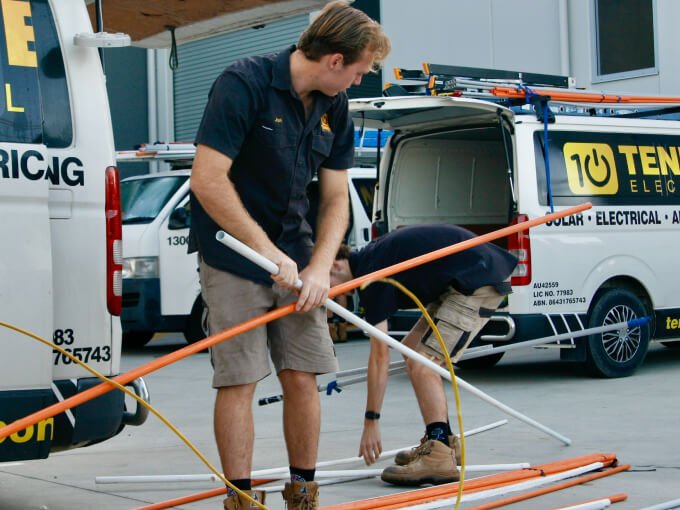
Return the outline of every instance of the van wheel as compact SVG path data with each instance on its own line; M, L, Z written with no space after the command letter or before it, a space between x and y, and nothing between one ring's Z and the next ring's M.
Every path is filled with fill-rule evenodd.
M630 376L641 365L645 358L648 350L650 338L650 328L648 324L630 329L625 328L592 335L587 338L587 363L589 368L594 375L611 378ZM604 292L597 300L589 315L589 327L605 326L640 318L647 315L646 309L638 296L626 289L613 289Z
M498 353L494 353L486 356L464 360L458 361L456 364L458 367L466 369L477 369L490 368L494 366L503 358L504 352L500 352Z
M203 339L207 336L206 312L201 295L199 294L193 306L189 317L186 323L183 333L186 340L189 344L191 344Z
M140 348L147 344L151 339L154 335L154 331L128 331L123 333L122 338L122 342L123 346L133 348Z

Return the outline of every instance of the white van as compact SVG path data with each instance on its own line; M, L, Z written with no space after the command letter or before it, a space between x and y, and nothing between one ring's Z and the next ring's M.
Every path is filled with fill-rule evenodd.
M0 137L0 238L4 244L0 254L0 320L48 339L109 377L120 372L121 238L119 186L106 88L97 48L79 44L93 34L85 2L30 1L3 1L0 5L0 69L3 77ZM0 427L101 382L67 357L18 332L2 327L0 331ZM92 444L115 436L127 424L142 424L146 411L127 412L122 392L115 391L0 440L0 462L48 457L50 452ZM141 379L132 385L139 394L148 398Z
M123 305L122 314L123 340L126 345L139 347L147 343L156 332L182 331L188 343L192 343L205 337L203 326L203 304L200 293L196 255L187 253L190 218L189 203L189 184L190 170L172 170L123 179L121 183L123 218ZM351 224L348 230L346 241L350 246L363 246L371 239L371 225L370 216L377 169L368 167L357 167L349 170L348 175L351 212ZM310 209L308 220L314 226L318 203L318 188L316 180L309 185ZM157 159L164 159L164 154L156 154Z
M554 105L546 133L541 110L497 100L413 95L354 100L349 103L356 121L370 127L395 131L382 156L373 214L378 235L405 225L445 222L460 225L480 234L549 213L552 205L556 211L587 201L595 204L591 210L499 240L498 244L516 253L521 261L512 279L513 291L506 304L471 345L500 347L509 344L649 316L653 320L645 326L621 329L559 343L561 359L586 363L597 376L614 377L631 375L644 360L651 340L659 340L672 347L670 340L680 336L680 278L676 266L680 221L680 122L639 117L651 113L586 105L585 114L576 106ZM489 357L469 361L490 365L498 361L503 353L488 351ZM478 89L489 98L492 85Z

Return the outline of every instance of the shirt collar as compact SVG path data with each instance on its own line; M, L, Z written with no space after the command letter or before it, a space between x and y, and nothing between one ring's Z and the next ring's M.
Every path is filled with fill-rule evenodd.
M272 70L272 86L281 90L288 90L293 93L292 79L290 69L290 57L292 52L296 50L296 45L292 45L279 53L275 58ZM316 103L323 103L321 107L323 111L326 111L328 105L334 103L338 97L331 97L324 94L319 91L313 91L317 99L322 98Z
M280 52L276 57L273 64L272 81L272 86L282 90L292 90L292 82L290 70L290 54L296 49L296 45L292 45L288 48Z

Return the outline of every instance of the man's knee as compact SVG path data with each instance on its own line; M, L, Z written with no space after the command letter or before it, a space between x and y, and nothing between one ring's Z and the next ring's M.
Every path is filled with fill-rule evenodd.
M277 374L281 383L284 393L288 392L311 391L316 392L316 375L313 373L287 369L281 371Z

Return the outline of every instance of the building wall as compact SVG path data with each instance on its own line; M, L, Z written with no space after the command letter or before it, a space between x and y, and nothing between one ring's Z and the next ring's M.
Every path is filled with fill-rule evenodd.
M382 23L393 44L393 50L385 64L385 80L394 81L392 69L396 67L420 69L423 62L463 66L480 67L560 74L560 57L559 34L555 31L559 25L557 0L428 0L420 3L409 0L382 0Z
M245 57L278 51L297 42L299 35L308 24L308 16L304 15L281 20L256 29L250 28L187 43L178 47L179 68L174 73L175 140L193 142L207 101L210 88L214 81L225 68L236 60Z
M594 83L595 36L593 0L426 0L420 3L409 0L381 0L382 24L393 42L393 50L385 66L385 81L393 80L392 67L419 68L423 62L557 74L565 73L575 78L577 86L611 92L649 94L676 95L680 89L680 62L676 55L680 42L680 32L677 28L677 21L680 17L680 2L673 0L654 0L656 11L656 50L659 73L657 75ZM560 38L562 27L568 27L564 39ZM568 43L562 52L562 39ZM566 12L566 20L561 19L561 12Z

